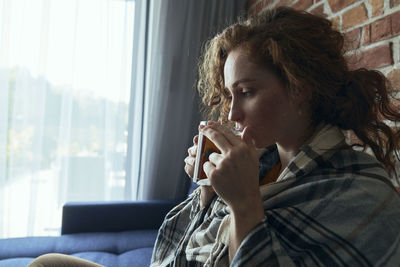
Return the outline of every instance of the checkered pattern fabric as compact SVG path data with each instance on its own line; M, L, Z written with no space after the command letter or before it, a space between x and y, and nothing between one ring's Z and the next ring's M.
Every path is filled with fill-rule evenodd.
M345 145L341 131L334 127L327 125L320 128L307 144L303 146L279 177L277 181L260 187L266 218L252 229L242 242L230 266L400 266L400 196L389 180L388 176L376 159L367 154L355 151ZM152 266L229 266L228 247L230 218L229 209L220 198L215 197L208 207L199 210L200 191L196 190L188 199L176 207L167 215L163 224L159 231L152 258Z

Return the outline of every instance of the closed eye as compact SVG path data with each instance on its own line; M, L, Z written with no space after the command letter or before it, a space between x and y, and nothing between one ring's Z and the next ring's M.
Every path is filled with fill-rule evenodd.
M248 97L248 96L252 95L253 91L254 90L248 89L242 89L240 92L241 95L244 96Z

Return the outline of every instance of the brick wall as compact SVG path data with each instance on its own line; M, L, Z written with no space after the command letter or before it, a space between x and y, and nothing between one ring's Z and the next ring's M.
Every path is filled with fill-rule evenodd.
M326 17L332 21L336 27L344 33L347 41L346 46L347 53L346 54L352 64L351 67L365 67L382 71L391 81L393 87L400 92L400 0L249 0L247 3L249 14L257 13L268 7L276 7L284 5L303 10Z
M397 91L397 98L400 98L400 0L248 0L247 5L248 13L253 14L257 13L268 7L276 7L284 5L303 10L326 17L332 21L336 28L344 33L346 41L345 43L346 55L351 68L363 67L380 70L390 80L393 87ZM360 143L353 133L347 131L345 134L349 143ZM400 174L400 162L397 161L397 170ZM400 107L400 102L395 104ZM372 153L368 149L367 152Z

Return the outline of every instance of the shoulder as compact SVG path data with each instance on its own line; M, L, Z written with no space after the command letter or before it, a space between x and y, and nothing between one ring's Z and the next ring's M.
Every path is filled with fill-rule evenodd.
M358 197L364 201L376 201L383 198L389 194L395 198L400 207L399 196L388 174L376 158L364 152L354 150L350 148L335 150L330 157L318 162L316 167L310 172L301 177L298 177L292 186L296 187L298 185L312 188L313 192L321 190L326 193L330 192L336 195L352 196L348 199Z
M368 153L362 151L358 151L350 147L343 149L339 149L333 153L332 158L331 156L330 160L335 166L339 168L360 165L358 166L374 165L381 166L378 160L372 155Z
M347 177L353 176L352 177L365 175L370 177L374 177L381 180L386 181L390 181L389 176L380 163L375 157L365 152L355 150L351 148L345 148L332 151L331 155L318 162L317 166L313 172L314 175L318 173L331 174L335 174Z
M360 178L371 179L377 182L386 183L384 184L392 185L390 178L388 174L377 159L373 156L365 152L359 151L349 148L336 151L327 163L326 166L336 170L339 174L340 173L345 176L351 176L354 178Z

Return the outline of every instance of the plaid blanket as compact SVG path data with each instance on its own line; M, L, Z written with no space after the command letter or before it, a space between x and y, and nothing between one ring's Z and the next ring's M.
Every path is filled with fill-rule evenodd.
M345 147L343 134L337 128L327 125L317 132L308 144L304 145L275 182L260 187L266 219L255 226L242 242L230 266L400 266L400 197L383 169L377 160L368 154ZM229 266L228 247L230 216L228 208L220 198L215 197L209 206L200 210L199 205L200 191L196 190L189 198L169 212L160 229L153 253L151 266Z

